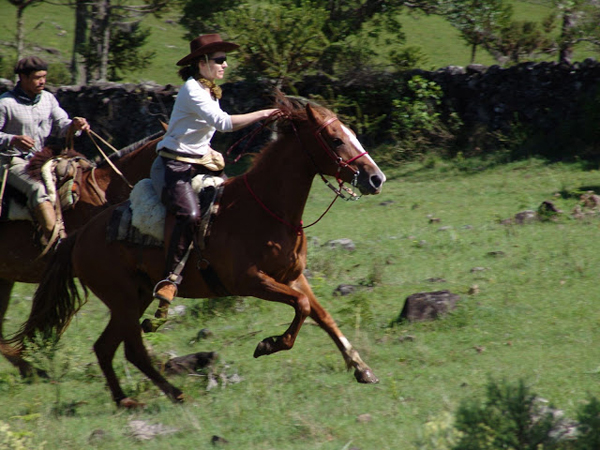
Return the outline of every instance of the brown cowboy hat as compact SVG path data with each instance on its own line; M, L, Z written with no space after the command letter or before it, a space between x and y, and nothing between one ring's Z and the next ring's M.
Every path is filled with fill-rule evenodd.
M206 34L198 37L191 41L190 42L190 53L179 61L177 63L178 66L186 66L201 56L213 53L220 51L225 52L236 50L240 46L237 44L223 41L219 34Z

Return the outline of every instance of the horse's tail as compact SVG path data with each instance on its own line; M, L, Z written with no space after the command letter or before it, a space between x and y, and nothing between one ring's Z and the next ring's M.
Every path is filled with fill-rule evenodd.
M32 309L28 319L15 334L5 341L15 346L18 351L22 350L26 339L32 339L37 333L45 340L53 338L57 339L68 326L73 316L87 301L88 294L87 289L83 285L84 297L80 295L75 282L71 257L78 233L74 232L59 244L57 249L51 257L42 276L42 279L33 297Z

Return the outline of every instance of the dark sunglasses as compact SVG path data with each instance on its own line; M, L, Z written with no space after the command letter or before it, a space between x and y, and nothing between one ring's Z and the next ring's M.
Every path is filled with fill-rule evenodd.
M221 56L223 57L209 58L217 64L223 64L225 61L226 63L227 57L225 56Z

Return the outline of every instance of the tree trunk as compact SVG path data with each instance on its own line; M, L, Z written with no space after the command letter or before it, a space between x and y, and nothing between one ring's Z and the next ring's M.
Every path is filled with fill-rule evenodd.
M17 7L17 12L16 35L16 61L20 60L23 54L24 46L24 12L26 5Z
M107 81L108 67L110 44L110 0L105 0L105 14L102 26L103 30L102 39L102 50L100 54L100 81Z
M74 41L73 51L71 65L71 78L72 84L79 85L86 84L86 78L85 61L82 57L82 53L84 49L87 37L88 21L87 0L76 0L76 9L75 13L76 19Z
M563 20L561 30L560 42L559 49L559 63L566 63L570 64L572 60L573 54L573 42L572 37L576 19L571 10L566 10L563 16Z
M92 19L90 28L87 76L88 81L107 81L110 29L110 0L96 0L92 5Z

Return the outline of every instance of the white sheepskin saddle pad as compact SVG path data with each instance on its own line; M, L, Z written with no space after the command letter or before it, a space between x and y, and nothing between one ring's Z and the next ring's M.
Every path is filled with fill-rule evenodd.
M131 224L143 234L151 236L164 243L164 224L166 213L166 209L160 200L159 196L153 186L151 179L147 178L138 182L134 187L130 195L130 199L132 214ZM198 193L204 188L210 186L216 187L223 183L224 179L220 177L209 175L198 175L192 181L192 188Z

